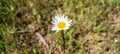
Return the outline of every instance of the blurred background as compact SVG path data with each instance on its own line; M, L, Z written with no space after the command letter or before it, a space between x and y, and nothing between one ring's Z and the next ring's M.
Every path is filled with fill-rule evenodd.
M56 33L52 31L51 30L51 21L53 17L57 14L63 14L72 20L72 24L69 30L68 29L65 33L66 49L65 47L66 54L120 54L120 9L120 0L0 0L0 54L62 54L63 50L62 49L63 46L62 45L61 32Z

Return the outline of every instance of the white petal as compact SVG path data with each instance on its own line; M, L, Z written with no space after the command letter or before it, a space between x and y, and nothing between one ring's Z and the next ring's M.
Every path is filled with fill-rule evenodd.
M71 24L72 20L69 20L68 23Z
M66 15L65 20L66 21L68 21L68 17Z

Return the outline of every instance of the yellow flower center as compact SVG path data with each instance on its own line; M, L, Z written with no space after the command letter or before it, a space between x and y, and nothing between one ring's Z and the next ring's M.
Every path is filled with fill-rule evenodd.
M65 22L58 22L57 26L59 26L57 27L61 29L65 28L66 25Z

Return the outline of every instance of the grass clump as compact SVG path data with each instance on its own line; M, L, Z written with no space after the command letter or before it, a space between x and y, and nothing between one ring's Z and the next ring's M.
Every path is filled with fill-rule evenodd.
M49 0L51 1L45 0L4 0L0 0L0 54L4 54L2 53L9 54L53 54L60 54L62 51L62 45L61 47L62 42L61 39L58 38L61 37L60 33L55 33L51 31L51 21L53 17L57 14L62 14L67 15L71 20L72 18L72 25L71 27L67 32L65 36L66 46L65 51L66 49L66 54L119 54L119 44L116 43L119 43L120 27L120 7L119 0L75 0ZM40 42L36 35L36 33L38 33L45 39L48 44L49 48L49 50L47 51L45 46ZM118 42L115 42L115 40L118 40Z

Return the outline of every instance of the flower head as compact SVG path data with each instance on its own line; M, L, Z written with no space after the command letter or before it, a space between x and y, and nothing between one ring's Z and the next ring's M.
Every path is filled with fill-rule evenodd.
M63 15L58 15L54 17L52 21L52 25L53 23L52 27L52 31L56 31L57 32L61 30L65 30L69 29L69 28L71 24L72 20L68 20L68 17Z
M118 42L118 40L116 39L113 41Z

